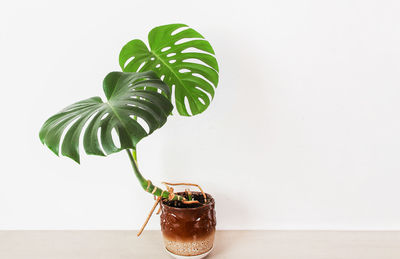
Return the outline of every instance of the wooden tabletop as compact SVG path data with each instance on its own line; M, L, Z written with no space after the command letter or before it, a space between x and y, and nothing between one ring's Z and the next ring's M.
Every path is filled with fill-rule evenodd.
M216 243L212 252L208 258L224 258L228 259L241 258L249 259L260 258L283 259L387 259L400 259L400 232L392 231L264 231L217 231ZM145 231L140 238L136 238L136 231L0 231L0 258L5 259L115 259L152 258L170 258L164 250L160 231Z

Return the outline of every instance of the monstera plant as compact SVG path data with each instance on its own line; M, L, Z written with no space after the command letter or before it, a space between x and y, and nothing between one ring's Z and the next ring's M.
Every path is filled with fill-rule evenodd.
M136 39L129 42L122 48L119 59L120 66L124 72L139 72L152 70L169 86L175 98L175 102L176 108L180 115L188 116L198 114L204 111L209 105L214 95L214 90L218 83L218 66L213 49L208 41L204 40L203 36L194 30L182 24L175 24L171 25L157 27L150 31L148 38L150 51L143 41ZM186 99L189 107L185 103Z
M136 39L129 42L122 48L119 57L119 63L123 72L111 72L104 79L103 86L106 102L99 97L94 97L77 102L65 108L48 119L41 128L39 135L41 142L57 155L68 156L79 164L80 160L81 138L83 148L88 155L106 156L120 151L125 150L129 158L136 176L144 190L158 197L157 202L164 198L168 201L181 201L188 206L192 204L203 204L207 203L207 197L201 189L203 199L197 198L189 190L185 193L174 193L171 184L166 184L166 190L153 185L151 181L145 178L139 171L136 158L137 146L140 140L164 125L175 107L178 114L185 116L191 116L199 114L206 110L213 98L218 82L218 66L212 46L196 31L183 24L172 24L157 27L151 30L148 36L148 48L143 41ZM118 136L117 140L113 139L113 132Z
M130 158L137 177L143 187L152 192L155 186L147 187L147 180L140 174L135 160L136 152L136 144L144 137L150 134L156 129L161 127L166 121L173 108L169 100L171 95L168 86L160 80L153 71L139 73L111 72L104 78L103 89L108 102L103 102L100 97L94 97L72 104L51 117L43 125L39 134L41 141L49 147L58 156L61 147L61 154L71 158L78 163L80 162L79 147L80 137L83 133L83 146L86 154L105 156L125 149ZM113 129L117 133L119 140L119 148L114 142L112 136ZM143 119L148 126L148 131L138 122L139 118ZM157 190L153 195L161 196L161 188ZM168 197L169 193L164 191L164 197ZM66 134L61 141L64 130ZM177 200L182 197L176 196Z

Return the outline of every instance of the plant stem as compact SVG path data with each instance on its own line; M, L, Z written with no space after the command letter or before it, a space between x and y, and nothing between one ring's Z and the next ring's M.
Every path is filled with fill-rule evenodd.
M137 166L138 163L137 154L136 149L133 149L132 152L133 157L136 163Z
M153 185L151 181L145 179L140 172L138 167L137 164L136 160L132 154L136 154L136 150L132 151L130 149L126 149L126 151L129 157L135 174L141 185L144 190L156 196L160 196L164 198L169 198L170 194L169 192L164 190L164 191L160 188L154 185ZM183 196L178 195L174 195L171 200L184 200Z

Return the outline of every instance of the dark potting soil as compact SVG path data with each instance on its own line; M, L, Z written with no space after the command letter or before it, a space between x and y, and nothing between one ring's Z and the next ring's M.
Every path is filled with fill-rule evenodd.
M166 200L168 199L163 199L163 203L171 207L180 208L195 208L199 207L204 206L204 196L200 193L192 193L192 199L195 200L199 201L201 203L198 203L186 204L181 201L176 200L172 201ZM188 199L187 194L185 193L176 193L178 194ZM207 204L209 203L209 199L207 199Z

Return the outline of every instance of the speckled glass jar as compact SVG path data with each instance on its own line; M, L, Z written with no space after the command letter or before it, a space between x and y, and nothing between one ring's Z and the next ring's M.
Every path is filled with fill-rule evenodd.
M165 200L161 202L162 213L160 218L161 220L161 228L164 239L164 243L166 248L170 253L181 256L197 256L208 253L212 248L214 242L216 222L215 202L212 196L206 193L208 204L195 208L179 208L168 206L165 202ZM200 194L202 193L192 192L195 194ZM177 193L182 195L184 193Z

